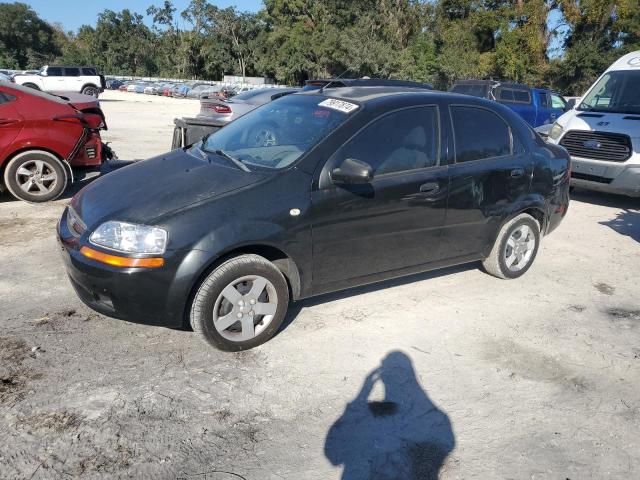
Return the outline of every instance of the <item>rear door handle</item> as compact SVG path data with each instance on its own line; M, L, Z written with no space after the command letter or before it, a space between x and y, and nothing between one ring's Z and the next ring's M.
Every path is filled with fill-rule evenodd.
M429 182L420 186L419 190L423 193L432 194L436 194L440 189L440 185L436 182Z
M516 168L512 169L510 174L511 178L519 178L524 176L524 169L522 168Z
M19 120L17 119L5 118L0 118L0 125L7 125L11 124L18 123Z

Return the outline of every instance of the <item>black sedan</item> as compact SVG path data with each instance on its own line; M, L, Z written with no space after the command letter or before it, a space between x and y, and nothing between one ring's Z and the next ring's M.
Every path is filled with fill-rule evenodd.
M260 345L276 333L292 300L426 270L481 260L487 272L504 279L518 278L531 267L543 236L557 227L567 211L570 168L569 156L563 148L545 144L517 114L497 103L471 97L407 88L371 87L339 87L289 95L254 110L195 145L128 166L90 184L75 196L59 222L58 233L69 278L81 299L93 309L115 318L179 328L189 325L211 345L226 350L240 350Z

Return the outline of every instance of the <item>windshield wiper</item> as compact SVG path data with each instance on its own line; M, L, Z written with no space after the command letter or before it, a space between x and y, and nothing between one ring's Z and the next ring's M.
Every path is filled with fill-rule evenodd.
M230 161L234 164L239 168L246 172L251 172L251 170L240 160L230 155L223 150L219 149L218 149L213 152L214 153Z

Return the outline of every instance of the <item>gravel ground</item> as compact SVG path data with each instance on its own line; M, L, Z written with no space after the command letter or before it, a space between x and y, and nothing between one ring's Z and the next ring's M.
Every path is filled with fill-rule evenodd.
M129 478L233 480L310 479L640 479L640 287L640 201L577 191L561 228L545 239L534 266L521 280L502 281L486 275L473 264L312 299L293 306L287 327L272 341L251 351L231 355L207 348L193 333L127 323L95 314L79 302L66 279L54 237L54 225L69 197L46 205L29 205L2 195L0 205L0 479ZM165 151L170 146L173 116L196 114L197 102L107 91L102 102L111 129L104 135L122 159L144 158Z

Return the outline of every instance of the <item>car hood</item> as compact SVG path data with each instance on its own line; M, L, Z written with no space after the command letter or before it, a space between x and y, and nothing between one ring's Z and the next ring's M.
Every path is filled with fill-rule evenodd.
M132 164L112 172L98 179L80 191L72 200L72 206L88 228L92 229L106 220L118 220L144 224L153 224L158 218L189 206L241 188L263 179L266 174L255 172L245 172L232 165L226 166L197 158L182 150L175 150L166 154Z
M558 118L557 122L565 131L572 130L580 130L617 133L629 135L632 139L640 137L640 131L638 128L640 115L636 114L632 114L589 112L574 110L570 110Z

